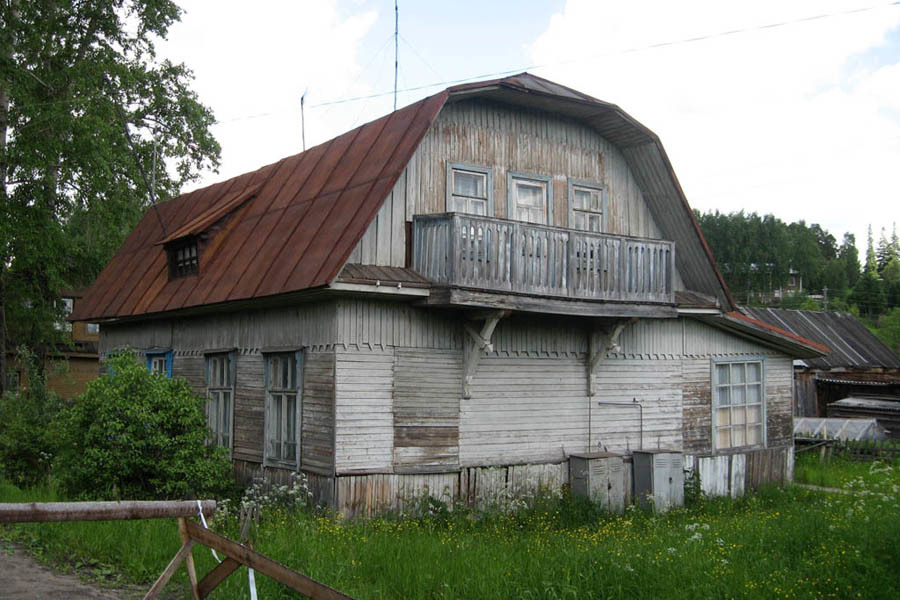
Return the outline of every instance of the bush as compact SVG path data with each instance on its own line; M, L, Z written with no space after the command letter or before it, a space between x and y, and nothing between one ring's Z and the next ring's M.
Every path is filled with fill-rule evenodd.
M137 362L133 352L127 351L109 359L109 375L90 382L85 393L59 415L60 445L54 473L62 490L69 496L83 498L171 499L227 493L233 485L230 463L226 449L206 444L209 434L204 411L204 399L194 394L185 380L151 373Z
M0 398L0 472L9 481L20 487L30 487L47 481L56 444L56 437L49 425L59 410L61 403L57 395L46 388L43 372L37 367L34 357L26 350L20 350L18 360L25 370L27 386L18 393L8 392Z

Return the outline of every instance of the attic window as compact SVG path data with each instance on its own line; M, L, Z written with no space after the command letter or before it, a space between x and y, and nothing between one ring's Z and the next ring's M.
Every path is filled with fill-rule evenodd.
M197 273L199 269L199 263L197 242L197 238L192 236L171 243L167 249L169 266L170 278L177 278Z

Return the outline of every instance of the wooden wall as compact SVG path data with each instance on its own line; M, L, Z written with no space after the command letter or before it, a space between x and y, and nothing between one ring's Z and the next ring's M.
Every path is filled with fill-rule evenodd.
M568 182L570 178L605 185L608 204L606 221L607 233L658 239L663 237L648 208L641 191L622 154L615 146L581 123L538 111L513 108L487 100L479 99L448 103L437 117L375 219L351 256L350 263L405 267L406 232L402 221L411 221L414 215L446 212L447 162L459 162L492 168L494 217L508 218L507 172L517 172L551 177L553 205L552 225L568 227ZM684 289L680 276L675 272L675 289Z

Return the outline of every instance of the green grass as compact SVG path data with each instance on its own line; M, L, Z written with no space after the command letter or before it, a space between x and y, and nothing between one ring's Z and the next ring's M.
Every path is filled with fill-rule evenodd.
M620 518L601 514L588 505L572 501L549 501L536 508L513 514L438 511L434 516L416 519L381 518L347 523L328 515L278 510L264 512L256 537L256 548L275 559L358 598L677 598L900 598L900 510L897 475L883 466L832 463L820 468L798 459L797 473L833 471L839 475L814 475L819 481L869 494L829 494L796 488L766 490L739 500L709 500L661 515L631 510ZM17 526L5 533L26 540L51 559L89 557L135 581L151 582L179 547L174 520ZM214 593L213 598L247 598L247 573L243 568ZM256 576L261 599L296 597L266 577ZM54 499L1 486L0 502ZM194 552L201 574L214 565L208 549L198 547ZM212 528L234 536L237 524L220 520ZM174 585L185 590L182 569Z

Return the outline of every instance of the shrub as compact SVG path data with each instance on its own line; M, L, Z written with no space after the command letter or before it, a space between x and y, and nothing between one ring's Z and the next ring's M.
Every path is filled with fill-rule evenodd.
M34 357L26 350L19 350L18 360L25 370L27 386L18 393L9 392L0 397L0 473L11 482L20 487L30 487L47 481L56 443L56 437L49 425L61 406L58 396L45 387L44 373L37 367Z
M60 414L60 446L54 472L63 491L72 497L89 498L169 499L226 493L232 485L230 462L225 449L207 444L209 434L204 411L204 399L194 394L185 380L151 373L137 362L134 352L126 351L109 360L109 375L90 382L85 393Z

